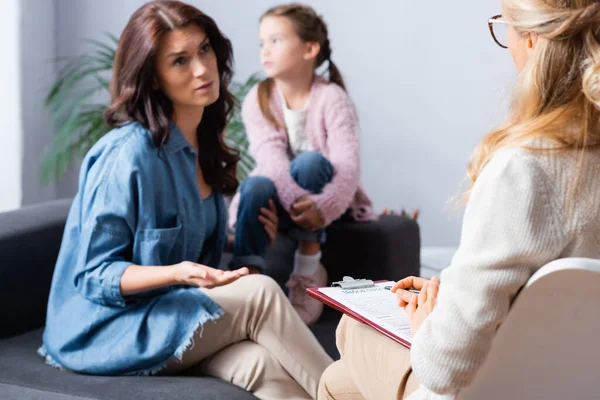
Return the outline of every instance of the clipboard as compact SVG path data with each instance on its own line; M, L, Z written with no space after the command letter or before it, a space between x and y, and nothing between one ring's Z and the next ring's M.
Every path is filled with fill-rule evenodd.
M324 289L331 294L336 294L335 288L339 290L340 295L345 292L352 296L354 292L359 293L364 293L371 289L375 291L383 285L392 285L396 282L386 281L375 281L364 279L356 279L346 276L342 281L334 282L331 287L319 287L307 288L307 294L317 300L337 310L362 323L367 325L396 342L410 349L411 345L411 341L410 334L406 334L405 332L392 329L380 319L371 316L346 302L346 304L342 304L343 300L339 301L329 295L320 289ZM388 307L392 311L394 306L403 313L405 312L395 302L395 297L391 304L382 304L382 307ZM408 323L408 319L406 316L406 327L410 333ZM343 296L348 298L348 295Z

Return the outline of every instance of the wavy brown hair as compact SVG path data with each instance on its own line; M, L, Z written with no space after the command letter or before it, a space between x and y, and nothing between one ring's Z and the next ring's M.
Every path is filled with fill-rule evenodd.
M105 112L105 118L109 125L116 127L127 121L135 121L151 131L154 143L158 148L169 140L169 126L173 116L173 103L161 90L154 90L153 85L156 76L157 54L160 40L166 33L195 24L205 31L216 55L220 81L220 91L218 100L205 108L202 119L197 129L199 149L198 158L206 183L226 194L234 194L237 188L236 167L239 160L239 152L227 146L224 141L223 135L235 105L235 99L228 89L232 76L233 59L231 42L221 33L214 20L193 6L177 1L154 1L144 5L133 14L121 35L115 55L111 85L111 104Z
M525 146L524 142L535 138L550 139L554 144L552 151L581 151L580 165L588 151L600 147L600 2L596 0L503 0L503 16L519 34L533 33L538 35L537 44L520 74L507 120L483 139L476 148L468 168L468 173L472 186L491 159L500 149L510 146L518 146L534 150L540 149Z
M331 59L332 51L328 35L328 30L327 25L321 16L319 16L313 8L303 4L293 3L293 4L277 6L269 9L261 16L260 21L269 16L275 16L286 17L290 19L295 29L296 33L303 42L317 42L320 46L320 50L316 58L315 65L315 69L322 65L326 61L328 61L328 68L329 80L343 88L345 91L345 85L341 73ZM271 77L259 82L258 91L258 100L261 111L266 120L277 127L279 125L272 113L269 106L270 99L273 91L274 81Z

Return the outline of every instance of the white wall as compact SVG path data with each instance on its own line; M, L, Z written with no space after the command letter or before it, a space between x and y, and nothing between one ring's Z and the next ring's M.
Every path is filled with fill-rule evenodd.
M329 25L334 60L343 73L350 93L358 109L361 125L362 180L377 209L388 208L420 208L423 245L454 245L458 243L461 218L446 208L448 197L458 193L470 153L477 141L501 119L504 113L503 97L515 74L508 53L494 44L487 29L487 18L500 12L500 0L470 0L461 2L393 0L308 0L325 18ZM57 0L57 55L77 54L85 48L83 38L100 38L104 31L119 34L133 11L143 4L143 0ZM233 42L236 61L236 79L243 80L250 74L260 69L258 54L257 23L260 14L267 8L281 2L273 0L194 0L190 2L212 16ZM59 187L59 195L73 194L77 183L73 175Z
M45 97L56 76L55 47L55 0L21 0L21 74L22 134L23 151L22 164L22 206L50 200L57 198L55 184L41 185L41 164L43 151L51 139L54 133L47 113L43 106Z
M2 88L2 96L0 96L0 121L2 121L2 130L0 150L0 212L15 209L20 206L22 197L21 182L21 162L22 156L20 104L20 69L21 65L20 58L20 5L18 0L3 0L3 22L0 26L0 37L3 41L3 59L0 65L0 88Z

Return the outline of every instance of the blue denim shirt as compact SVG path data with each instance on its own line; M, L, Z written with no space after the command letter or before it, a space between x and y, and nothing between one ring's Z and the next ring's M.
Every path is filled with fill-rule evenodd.
M175 125L171 124L170 139L160 149L154 146L150 132L137 123L129 123L108 133L96 143L84 158L79 179L79 189L70 210L51 286L43 344L39 351L51 365L87 374L149 374L160 370L171 357L179 357L192 342L193 332L207 321L218 319L224 311L196 287L174 286L124 298L119 289L122 274L129 265L164 266L191 260L217 268L226 240L226 211L222 195L216 191L217 228L213 236L205 240L205 214L196 179L196 153Z

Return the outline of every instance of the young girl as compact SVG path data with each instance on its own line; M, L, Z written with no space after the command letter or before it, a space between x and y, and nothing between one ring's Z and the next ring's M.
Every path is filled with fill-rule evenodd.
M600 3L596 0L503 0L503 16L490 19L496 42L509 50L520 73L508 120L485 138L476 149L469 169L472 185L465 214L460 246L451 264L438 279L427 280L411 277L397 283L395 288L400 304L408 313L414 336L411 351L356 322L344 317L338 329L338 345L342 358L324 372L319 399L374 399L403 398L421 385L410 399L454 398L459 391L470 384L489 352L497 330L506 317L519 290L539 268L556 259L568 257L600 258L600 129ZM495 34L508 27L508 41L502 41L503 35ZM409 287L421 289L419 296L404 291Z
M260 207L266 207L270 199L275 199L279 208L280 229L287 232L299 242L295 257L293 273L286 285L290 288L290 301L307 324L315 322L322 312L322 303L308 298L305 288L327 284L327 274L320 262L322 244L325 240L325 227L343 216L359 221L374 219L371 203L359 184L359 157L358 124L354 107L346 92L341 75L331 58L331 47L325 22L308 6L294 4L275 7L264 13L260 20L261 59L267 78L250 91L243 105L243 117L250 143L250 150L257 163L256 170L243 183L230 208L230 224L235 230L234 258L230 266L235 269L244 266L262 270L268 239L258 220ZM326 63L329 74L329 82L317 75L315 69Z
M174 373L200 362L203 371L249 390L262 399L315 398L318 379L331 360L295 312L276 282L261 275L247 276L247 268L225 272L217 269L226 238L226 213L222 193L233 193L237 186L235 168L238 156L223 143L223 132L233 106L233 96L227 91L231 76L231 45L211 19L194 7L175 1L146 3L134 13L123 32L116 52L112 83L112 103L105 115L114 128L87 153L81 170L79 188L71 208L53 278L48 305L47 321L40 352L51 365L74 372L104 375ZM277 219L267 211L263 221L270 231L276 231Z

